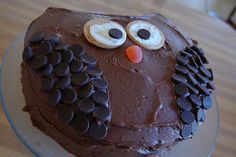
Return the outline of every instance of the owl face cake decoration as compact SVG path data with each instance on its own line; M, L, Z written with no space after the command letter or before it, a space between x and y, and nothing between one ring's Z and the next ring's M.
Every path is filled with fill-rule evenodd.
M203 50L196 45L190 38L182 33L168 20L158 14L138 17L105 15L92 13L73 12L65 9L49 8L46 12L32 23L27 32L25 40L25 47L23 52L22 77L23 91L26 102L26 111L30 114L33 124L60 144L68 151L78 156L115 156L136 157L151 154L162 154L168 147L188 138L195 134L199 125L206 120L206 112L212 105L212 92L215 88L213 82L213 74L211 69L207 67L208 61Z

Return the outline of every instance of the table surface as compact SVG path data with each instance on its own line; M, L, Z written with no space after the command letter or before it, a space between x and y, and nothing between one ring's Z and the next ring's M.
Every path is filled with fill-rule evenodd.
M147 0L143 1L137 0L78 0L36 0L32 1L28 0L1 0L0 5L0 58L1 60L5 50L11 43L19 33L26 29L32 20L44 12L47 7L52 6L91 12L99 12L119 14L130 15L139 15L150 12L158 12L171 19L183 30L199 42L201 47L206 51L215 75L215 81L217 88L216 93L220 111L220 132L217 144L212 157L235 157L236 151L236 79L236 32L226 24L218 19L206 15L208 14L201 13L179 5L170 3L163 0ZM0 106L0 156L5 157L32 157L31 153L20 142L12 130Z

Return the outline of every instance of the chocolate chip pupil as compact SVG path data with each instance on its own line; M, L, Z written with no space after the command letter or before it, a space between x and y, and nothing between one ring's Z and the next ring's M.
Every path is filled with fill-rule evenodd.
M119 29L113 28L109 30L109 36L115 39L121 39L123 35L121 31Z
M149 39L151 35L149 31L145 29L141 29L139 30L138 30L137 34L140 38L145 40Z

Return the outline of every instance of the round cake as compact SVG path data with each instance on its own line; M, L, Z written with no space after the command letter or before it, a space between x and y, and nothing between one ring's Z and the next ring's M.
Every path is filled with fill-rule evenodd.
M44 13L30 24L25 37L22 67L21 71L23 92L26 103L24 110L28 112L33 125L52 138L69 152L79 157L158 157L179 142L191 138L197 130L199 126L206 118L206 110L212 106L212 91L215 89L212 70L207 66L208 61L203 50L190 37L183 33L169 20L159 14L151 14L143 16L131 16L109 15L93 13L76 12L59 8L48 8Z

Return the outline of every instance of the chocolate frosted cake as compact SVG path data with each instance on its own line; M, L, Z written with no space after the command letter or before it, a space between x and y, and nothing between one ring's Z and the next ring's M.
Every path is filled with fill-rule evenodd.
M23 55L22 72L22 83L26 104L24 110L30 114L33 125L52 138L69 152L79 157L157 157L162 154L180 141L191 138L197 130L198 126L206 120L206 110L212 106L212 92L215 88L212 82L213 76L211 69L207 67L208 62L202 49L198 47L196 42L182 32L169 20L158 14L152 14L144 16L125 16L78 12L57 8L48 8L43 14L31 23L26 34Z

